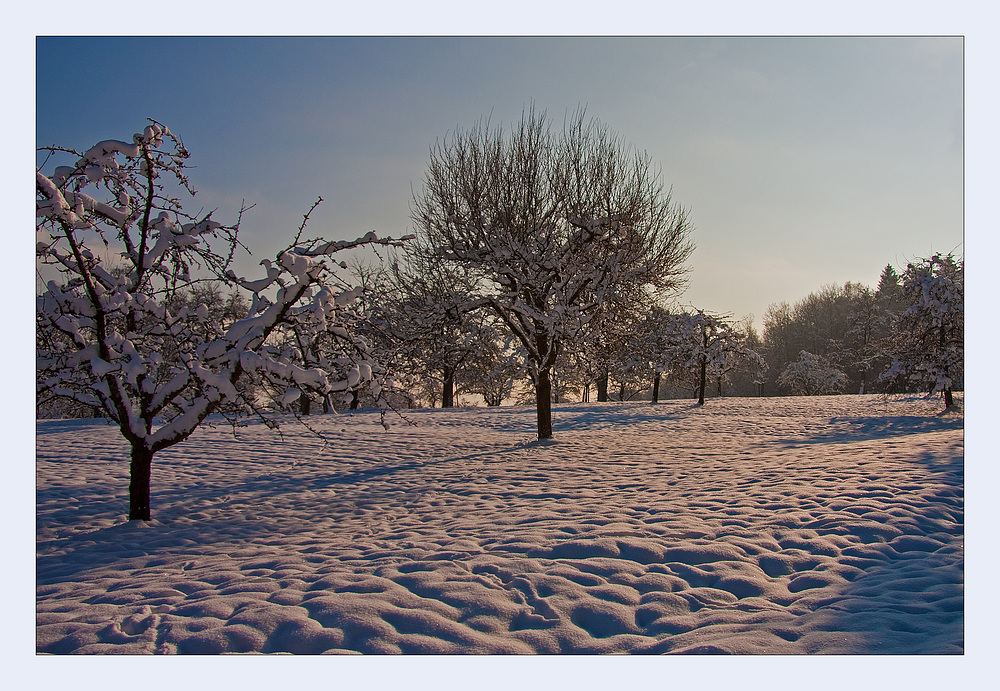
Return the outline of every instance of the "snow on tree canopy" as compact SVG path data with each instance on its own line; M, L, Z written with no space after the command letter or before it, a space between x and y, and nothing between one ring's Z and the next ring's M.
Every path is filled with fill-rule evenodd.
M266 277L256 280L238 279L228 266L237 248L238 225L186 214L181 199L168 194L163 184L169 177L193 195L183 166L188 153L167 127L153 121L131 143L105 139L84 152L75 167L60 166L51 174L36 170L36 231L49 237L35 248L42 271L54 275L37 303L37 395L40 406L57 397L93 407L116 424L131 447L130 519L150 519L149 482L152 457L158 451L186 439L211 413L222 413L235 422L242 413L266 414L266 393L270 391L279 407L311 392L321 396L362 386L385 369L372 359L367 342L357 334L358 319L349 306L361 294L335 273L339 265L328 258L342 249L374 244L397 246L402 242L370 233L354 241L299 241L308 213L293 244L265 264ZM224 323L212 318L208 304L189 300L209 279L250 297L250 311ZM313 339L327 333L337 352L305 363L288 343ZM120 244L120 256L104 249L111 239ZM278 285L274 296L261 292ZM353 368L345 372L342 362L351 362Z
M539 438L551 437L551 372L563 344L579 337L594 314L607 302L647 285L666 294L679 287L684 262L690 253L688 213L673 203L645 154L632 152L600 123L586 120L582 109L569 120L561 133L553 133L544 116L531 108L516 126L508 130L482 123L433 145L423 191L415 198L413 216L426 260L444 263L465 274L477 300L493 312L519 341L527 355L529 373L535 384Z
M909 265L903 275L900 289L901 300L907 305L894 325L891 347L892 364L879 378L891 388L928 390L932 393L943 393L948 407L953 404L952 391L963 383L964 375L964 261L957 260L951 255L936 255Z

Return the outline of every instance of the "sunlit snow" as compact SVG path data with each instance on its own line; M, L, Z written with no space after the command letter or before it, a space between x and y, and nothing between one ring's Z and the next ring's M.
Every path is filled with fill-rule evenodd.
M963 653L963 418L961 410L942 414L940 401L867 396L712 399L703 409L688 401L555 405L553 442L536 442L533 407L412 411L385 432L376 413L311 416L308 424L331 438L328 446L289 418L278 433L253 423L234 438L229 427L203 428L153 459L152 522L127 522L128 448L117 429L94 420L37 423L37 651L51 653L617 653Z

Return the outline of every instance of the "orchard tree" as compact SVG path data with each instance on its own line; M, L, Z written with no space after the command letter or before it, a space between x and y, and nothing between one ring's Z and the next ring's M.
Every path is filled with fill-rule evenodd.
M908 384L926 388L932 393L943 393L946 409L954 406L953 391L956 382L961 382L964 374L964 261L955 259L951 254L945 255L935 254L930 258L911 263L903 274L900 298L906 306L894 325L891 351L893 359L891 367L881 377L884 382Z
M343 314L344 322L340 325L363 341L371 359L379 364L373 366L373 380L336 395L321 396L324 414L346 408L353 410L364 404L395 407L389 399L398 399L401 393L398 385L396 364L393 360L394 350L387 347L378 318L378 306L386 300L385 275L380 263L358 254L356 249L349 259L338 264L343 273L338 279L344 292L355 297L351 304L351 309ZM290 324L281 329L280 337L272 340L282 356L308 368L317 368L338 373L336 378L346 379L354 365L350 348L327 331L316 332ZM300 415L311 414L314 393L303 391L296 403ZM365 250L377 249L379 243L364 245ZM273 391L282 392L280 380L276 386L268 387Z
M735 328L742 336L742 342L745 347L758 354L760 358L746 359L738 359L726 377L735 395L742 396L759 396L767 373L767 365L763 355L764 351L762 341L754 326L754 318L752 314L744 317L734 324Z
M586 324L586 328L577 333L571 342L563 346L565 354L572 360L574 370L578 373L581 380L584 401L589 401L590 386L594 384L598 402L609 402L609 384L611 376L623 348L627 346L634 324L634 312L627 309L613 309L611 303L605 303L598 308Z
M510 132L485 122L436 143L431 149L423 190L414 198L413 217L418 235L435 257L462 269L479 304L493 312L519 341L527 356L528 373L535 387L538 439L552 437L551 410L552 370L564 344L576 338L603 305L640 285L662 292L678 288L685 261L692 250L687 213L674 204L646 154L632 151L603 125L577 112L556 135L543 115L531 108Z
M37 301L37 395L40 401L54 396L92 407L116 424L131 447L129 520L150 520L150 478L154 454L186 439L210 415L237 401L254 410L257 406L236 383L244 374L282 384L281 401L288 405L308 390L323 395L352 390L371 378L374 366L365 341L350 331L352 305L358 294L340 286L329 258L340 250L372 243L399 245L399 240L379 239L372 233L356 241L303 240L308 213L289 247L262 263L267 274L258 280L239 279L228 266L238 246L238 222L227 227L210 216L190 216L170 189L194 193L183 170L189 153L167 127L153 121L130 141L106 140L83 152L53 146L41 149L52 157L70 156L71 165L59 165L50 173L36 168L37 260L40 274L52 276ZM286 326L310 338L324 332L339 343L352 364L343 375L290 360L268 342L271 336ZM191 305L187 298L199 281L198 272L243 290L251 298L247 315L228 325L213 319L207 304ZM117 260L101 258L113 252L112 244L121 251Z
M722 381L726 374L741 362L748 362L761 369L765 367L764 358L746 344L746 335L737 330L725 317L700 310L693 313L682 313L673 317L675 346L672 361L683 361L682 367L696 372L698 379L698 405L704 405L707 380L709 375ZM664 369L670 369L665 363Z
M462 369L469 361L478 357L484 348L489 349L496 337L495 331L488 325L485 312L469 286L469 279L461 267L445 261L423 244L421 238L407 246L390 267L389 299L381 308L389 337L401 359L406 362L415 375L439 382L442 408L454 407L457 383Z
M660 384L663 374L670 371L676 364L672 359L678 344L673 326L673 316L665 307L653 305L642 315L623 313L616 322L616 332L621 334L620 344L612 354L607 371L613 372L620 383L619 398L625 400L627 389L632 387L634 395L647 388L651 389L651 402L658 403Z
M825 358L807 351L801 351L798 360L788 364L778 377L778 384L793 395L817 395L838 393L842 392L848 381L847 375L829 363Z

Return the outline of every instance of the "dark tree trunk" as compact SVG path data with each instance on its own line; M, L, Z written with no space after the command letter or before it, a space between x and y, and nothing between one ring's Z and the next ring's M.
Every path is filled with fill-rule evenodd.
M300 405L300 414L304 416L309 416L311 411L311 402L308 396L304 392L299 395Z
M954 406L951 386L949 386L945 389L944 393L946 409ZM945 350L946 344L945 328L942 326L940 330L940 345L942 352ZM944 369L945 376L948 376L948 369L946 365Z
M551 390L550 371L546 368L539 369L536 385L536 401L537 417L538 439L548 439L552 437L551 407Z
M333 411L333 407L331 404L329 395L323 397L323 410L325 414L329 414Z
M359 394L357 390L355 390L350 393L352 393L352 397L350 405L350 410L357 410L359 407Z
M450 408L454 406L454 390L455 370L447 368L443 371L442 407L443 408Z
M609 374L606 369L598 378L596 382L597 392L597 402L608 402Z
M153 453L144 446L139 444L133 444L131 451L129 498L130 502L128 520L150 520L150 488L151 466Z
M658 403L659 397L659 388L661 377L661 373L657 371L654 374L652 385L652 403Z
M701 358L698 406L705 405L705 394L707 370L707 362L708 358L707 353L703 351ZM706 352L709 344L708 334L704 325L702 326L703 346Z
M619 401L625 401L626 385L623 380L620 385L619 392Z
M700 371L700 379L698 399L698 405L705 405L705 399L706 378L707 364L707 358L703 357L701 362Z

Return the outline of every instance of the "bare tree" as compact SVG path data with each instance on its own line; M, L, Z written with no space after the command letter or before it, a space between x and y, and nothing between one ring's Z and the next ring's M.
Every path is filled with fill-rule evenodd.
M696 373L698 384L698 405L704 405L707 381L710 374L721 382L728 372L742 362L763 369L765 365L764 359L748 345L746 334L740 332L728 321L728 317L697 310L692 313L682 313L670 316L673 333L670 337L674 343L670 360L675 363L681 363L680 367Z
M454 407L457 383L462 369L484 349L490 347L495 334L487 327L481 302L472 294L468 278L460 267L445 261L428 248L420 239L409 244L391 265L389 272L389 289L392 299L382 306L388 334L401 358L415 375L439 382L442 408Z
M531 107L511 131L482 122L433 145L422 191L414 200L413 217L419 235L437 258L461 267L471 279L472 293L506 325L524 348L536 395L538 438L551 438L551 373L563 343L579 335L604 303L644 285L649 291L672 291L681 285L683 265L692 250L687 213L672 202L648 156L624 145L607 127L578 111L556 135L545 118Z

